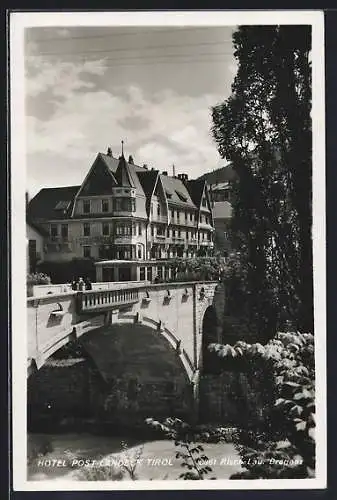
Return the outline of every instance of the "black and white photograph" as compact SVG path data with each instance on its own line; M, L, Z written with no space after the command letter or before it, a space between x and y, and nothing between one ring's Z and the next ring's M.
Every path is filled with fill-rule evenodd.
M287 489L322 488L326 487L326 381L324 57L324 21L322 12L298 11L150 12L11 13L10 20L11 180L13 490L238 489Z

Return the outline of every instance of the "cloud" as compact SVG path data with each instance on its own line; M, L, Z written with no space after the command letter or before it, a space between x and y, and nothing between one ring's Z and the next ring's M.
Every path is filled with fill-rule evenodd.
M221 162L210 133L211 121L211 106L217 104L222 98L218 95L207 94L194 97L180 94L169 89L164 89L147 97L138 85L134 85L106 90L99 90L94 82L89 80L91 75L104 77L106 69L103 61L92 61L79 64L63 62L53 66L42 61L35 61L36 67L41 67L41 73L35 78L28 78L27 92L35 96L48 89L53 99L53 110L45 120L33 115L27 117L27 147L29 171L28 175L43 186L48 175L42 167L43 157L46 157L46 169L50 164L58 165L53 171L53 178L59 173L60 183L65 184L64 179L71 164L73 182L81 183L95 155L110 146L116 156L120 153L120 141L124 139L126 154L132 154L137 164L147 163L151 167L171 171L172 163L176 165L177 172L186 172L192 177L197 177L206 171L217 168Z
M28 55L26 59L26 95L32 97L36 97L40 94L49 90L53 96L61 98L69 98L73 92L85 88L94 88L94 83L84 79L94 75L102 76L107 68L104 59L92 61L76 62L61 62L59 61L53 62L41 56L35 55Z

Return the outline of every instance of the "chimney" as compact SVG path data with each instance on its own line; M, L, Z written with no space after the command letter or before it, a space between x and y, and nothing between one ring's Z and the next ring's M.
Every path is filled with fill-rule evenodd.
M112 157L112 151L111 147L108 147L107 151L107 155L111 157Z
M134 161L132 155L129 155L128 163L134 165Z
M167 171L163 171L162 174L162 175L167 176L168 174L168 172Z
M188 181L188 175L184 173L179 173L181 174L177 174L179 175L177 176L179 180L180 180L184 183Z

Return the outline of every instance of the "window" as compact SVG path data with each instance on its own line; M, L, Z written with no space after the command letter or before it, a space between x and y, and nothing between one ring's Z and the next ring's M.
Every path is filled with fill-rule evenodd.
M162 279L163 275L163 270L162 266L158 266L157 270L157 274L159 279Z
M116 211L132 212L136 211L136 201L135 199L125 198L115 198L113 201L113 210Z
M117 224L116 227L116 235L119 236L131 236L132 234L132 228L131 224Z
M176 236L176 232L174 228L172 231L172 236L175 237Z
M158 203L157 210L157 216L159 217L161 214L160 206Z
M58 235L58 226L55 224L51 224L50 229L50 235L53 239L53 237L57 237Z
M139 223L138 228L138 235L141 236L142 234L142 225L143 224Z
M90 258L91 256L91 247L89 246L83 246L83 257L86 258Z
M109 212L109 201L107 200L102 200L102 212Z
M147 268L147 279L148 281L152 281L152 267L150 266L148 267Z
M207 206L207 203L206 198L203 198L202 202L202 206L205 207Z
M174 210L171 210L171 216L173 220L174 218Z
M145 267L140 267L140 281L145 281Z
M62 224L61 227L61 235L63 239L68 239L68 224Z
M180 217L180 213L178 210L177 212L177 221L179 222Z
M90 224L88 223L84 223L83 226L83 235L86 236L90 236Z
M178 238L182 237L181 236L181 232L182 231L178 230Z
M151 235L153 238L154 234L154 228L155 227L151 226Z
M137 253L138 259L141 259L142 257L142 248L140 247L138 247Z
M108 236L109 234L109 224L107 223L103 223L102 226L102 235L104 236Z
M171 236L170 235L170 230L171 229L167 228L167 237Z
M185 195L178 191L176 191L177 196L179 197L180 201L185 202L187 202L187 199Z
M90 213L90 200L84 200L83 203L83 213Z
M190 221L193 221L193 213L190 213Z
M185 220L186 224L188 220L188 214L189 213L185 212Z
M200 223L203 223L203 217L204 216L200 215Z

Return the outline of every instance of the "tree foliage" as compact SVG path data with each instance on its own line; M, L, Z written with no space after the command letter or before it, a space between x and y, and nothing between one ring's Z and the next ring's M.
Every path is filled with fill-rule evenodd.
M261 419L252 421L237 433L236 446L246 467L246 471L235 476L235 478L278 478L313 477L315 468L315 384L314 339L312 334L288 333L280 333L265 345L251 344L241 341L232 346L214 344L209 348L223 359L230 357L246 368L251 377L260 379L263 391L264 407Z
M242 26L233 34L234 54L238 64L238 70L232 86L232 94L225 102L212 109L213 133L220 155L230 160L239 180L233 184L233 216L231 228L233 245L240 252L238 256L240 277L235 269L236 286L242 281L237 297L232 295L232 301L241 304L252 327L264 335L285 328L285 322L290 319L299 331L313 331L313 305L311 215L312 138L311 129L311 67L309 57L311 46L311 32L309 26Z

